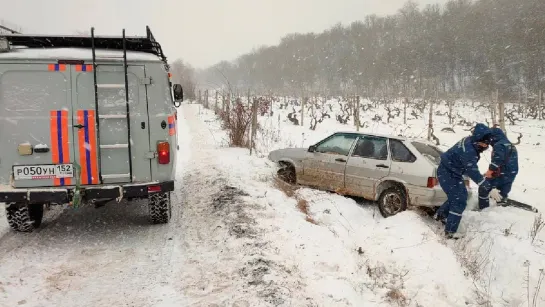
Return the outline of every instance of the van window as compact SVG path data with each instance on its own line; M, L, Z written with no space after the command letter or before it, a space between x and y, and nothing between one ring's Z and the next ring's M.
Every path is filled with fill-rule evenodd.
M37 71L14 71L5 72L0 79L0 108L6 112L5 115L13 117L22 116L37 116L42 115L52 109L58 109L66 106L67 102L67 87L69 83L62 74Z

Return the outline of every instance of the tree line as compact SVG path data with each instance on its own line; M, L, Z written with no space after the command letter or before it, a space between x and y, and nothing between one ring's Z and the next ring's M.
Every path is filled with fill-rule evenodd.
M338 24L321 33L290 34L282 38L277 46L265 46L243 55L233 61L223 61L199 73L200 82L210 87L220 84L243 92L249 88L259 92L272 91L281 94L294 94L317 93L329 95L341 95L353 93L375 97L383 95L395 95L423 97L432 93L461 96L474 95L489 95L497 91L502 97L515 98L524 95L534 95L545 88L545 6L544 0L451 0L443 6L436 4L421 8L413 1L409 1L395 14L387 16L370 15L347 26Z
M184 99L193 100L197 98L196 93L196 71L190 64L185 62L181 59L176 59L170 66L170 71L172 74L172 78L171 80L173 84L181 84L184 91Z

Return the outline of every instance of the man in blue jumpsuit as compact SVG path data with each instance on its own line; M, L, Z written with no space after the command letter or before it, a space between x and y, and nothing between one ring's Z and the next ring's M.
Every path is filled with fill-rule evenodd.
M519 171L518 162L518 153L516 148L507 138L504 132L499 128L496 127L491 129L491 144L493 147L492 157L491 162L485 176L490 183L490 188L479 190L479 208L482 209L489 207L489 195L497 201L499 205L505 203L514 181Z
M438 210L435 217L438 220L445 221L445 235L449 238L455 237L463 212L466 208L468 195L467 189L464 183L463 175L466 175L479 185L479 190L486 190L490 191L490 183L480 172L477 164L480 158L480 154L487 149L490 143L491 131L486 125L479 123L475 127L471 136L465 137L447 151L441 155L441 161L437 171L438 179L441 187L447 195L447 200Z

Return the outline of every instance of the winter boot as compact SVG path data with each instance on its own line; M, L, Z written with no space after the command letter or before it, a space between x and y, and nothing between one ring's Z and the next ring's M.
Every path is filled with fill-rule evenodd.
M446 217L444 217L437 212L433 217L435 220L441 222L444 226L446 223Z
M445 237L448 239L452 239L457 240L463 237L464 236L457 232L453 233L452 233L445 231Z

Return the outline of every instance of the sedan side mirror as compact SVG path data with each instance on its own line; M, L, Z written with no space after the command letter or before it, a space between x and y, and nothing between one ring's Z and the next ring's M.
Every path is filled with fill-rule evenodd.
M308 149L308 152L315 152L316 150L316 146L315 145L311 145Z

